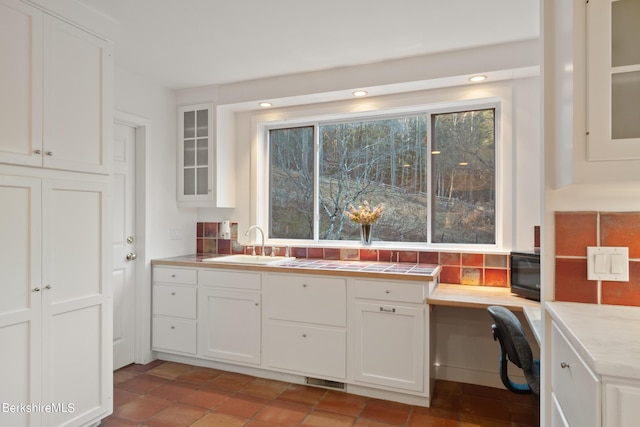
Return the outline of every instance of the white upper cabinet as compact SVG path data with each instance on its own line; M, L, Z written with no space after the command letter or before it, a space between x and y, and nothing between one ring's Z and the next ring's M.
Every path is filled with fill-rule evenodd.
M213 185L214 172L213 168L214 162L213 131L213 104L202 104L196 105L179 107L178 112L178 202L191 202L202 206L213 205L215 196Z
M640 36L640 2L636 0L595 0L587 2L587 160L611 160L640 159L640 50L637 43Z
M235 193L235 153L234 136L223 133L221 138L217 124L220 117L213 103L190 105L178 107L177 164L177 206L231 208L236 206ZM233 119L230 126L228 121L223 120L225 128L233 125Z
M111 106L112 48L110 43L17 0L0 0L0 59L3 65L0 69L0 90L3 95L0 99L0 163L6 163L92 173L108 174L110 165L109 146L111 115Z

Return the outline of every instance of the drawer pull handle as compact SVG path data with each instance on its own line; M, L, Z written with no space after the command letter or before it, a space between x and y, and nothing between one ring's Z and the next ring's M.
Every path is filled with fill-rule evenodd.
M380 307L380 311L383 312L395 313L396 311L396 309L394 308L390 308Z
M570 364L568 362L562 361L560 363L560 367L563 369L570 368Z

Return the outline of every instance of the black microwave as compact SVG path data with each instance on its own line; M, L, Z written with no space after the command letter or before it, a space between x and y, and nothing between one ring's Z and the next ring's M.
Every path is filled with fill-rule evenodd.
M534 300L540 301L540 254L537 252L511 252L510 257L510 274L511 292L517 295Z

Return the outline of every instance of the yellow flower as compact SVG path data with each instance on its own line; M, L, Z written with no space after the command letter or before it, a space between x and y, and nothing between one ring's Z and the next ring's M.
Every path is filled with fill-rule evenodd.
M360 224L371 224L376 223L381 216L384 210L384 205L380 204L372 210L371 207L367 201L364 201L362 205L360 205L357 210L353 205L349 204L349 210L345 212L351 221Z

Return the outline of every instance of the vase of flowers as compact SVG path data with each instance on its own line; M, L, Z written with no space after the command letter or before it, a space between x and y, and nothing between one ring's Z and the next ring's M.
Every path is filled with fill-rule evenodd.
M349 204L349 210L345 212L351 221L360 225L361 239L362 244L368 245L371 244L372 238L372 230L373 226L381 217L384 210L384 205L380 204L376 207L372 209L370 205L366 200L363 204L356 209L353 205Z

